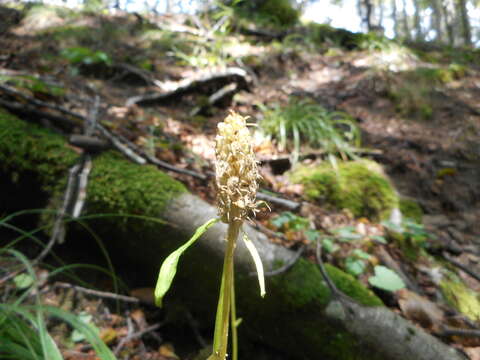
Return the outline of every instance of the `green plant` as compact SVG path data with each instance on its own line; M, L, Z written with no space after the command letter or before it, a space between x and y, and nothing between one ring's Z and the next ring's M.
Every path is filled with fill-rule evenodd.
M227 242L224 258L219 298L216 317L212 355L207 359L212 360L225 360L227 355L228 336L230 324L232 335L232 359L237 360L237 327L240 323L236 317L234 282L234 269L233 258L235 246L244 221L251 213L256 211L255 197L258 186L257 181L259 177L249 132L246 126L246 119L232 112L224 121L218 125L218 134L216 140L216 183L218 191L217 198L218 203L219 219L211 219L197 229L191 239L168 256L161 266L155 292L155 302L158 306L162 305L163 297L169 289L175 275L178 262L181 255L210 227L220 220L228 225L226 240ZM254 260L258 276L261 296L265 295L265 291L262 262L253 244L244 233L243 239Z
M41 299L38 287L39 281L30 261L21 253L8 247L3 247L0 251L0 260L8 262L15 261L20 263L26 269L26 273L19 274L13 279L16 289L15 293L7 298L0 306L0 355L1 359L50 360L63 360L63 357L56 343L50 334L47 327L47 319L54 317L67 322L79 334L92 345L100 359L105 360L115 360L116 358L92 328L84 324L77 316L58 308L44 305ZM0 226L12 228L12 226L8 226L5 218L0 220ZM33 306L31 300L33 298Z
M405 284L403 281L395 272L388 268L380 265L374 267L375 275L370 277L368 280L370 284L375 287L386 291L393 292L405 288Z
M34 93L38 93L48 95L57 96L61 96L66 92L62 87L46 82L43 80L30 75L10 76L0 75L0 83L8 83L12 84L16 87L26 89Z
M247 21L261 27L285 28L293 26L299 22L300 12L292 6L292 2L289 0L267 0L262 2L239 1L238 0L234 7L236 17L244 21Z
M292 148L294 161L299 158L301 144L305 143L314 148L320 148L328 154L334 154L339 153L344 157L354 158L354 148L360 146L360 132L354 119L346 113L340 112L331 112L310 100L301 100L291 99L288 105L284 107L276 105L272 107L267 107L260 103L259 106L263 113L263 118L259 124L261 130L268 136L277 140L280 150L283 151Z
M394 46L399 46L395 42L383 36L370 32L372 33L362 34L358 40L358 45L360 49L371 51L386 51L390 50Z
M39 280L31 262L20 252L14 249L22 242L27 240L41 246L45 246L38 234L48 229L50 225L26 231L14 226L14 220L22 216L41 215L50 211L42 209L35 210L23 210L0 218L0 227L8 230L19 235L12 240L4 243L0 249L0 263L9 265L5 270L21 272L12 279L10 287L14 286L15 290L3 295L3 302L0 306L0 358L4 359L47 360L64 360L59 347L50 334L48 326L51 318L62 321L70 325L72 329L71 337L65 341L86 341L91 344L100 360L115 360L116 358L102 340L91 316L81 313L77 315L62 309L45 305L40 294ZM65 223L75 221L91 234L97 242L107 261L109 270L104 269L96 265L80 264L72 264L64 265L52 250L51 255L55 261L62 265L53 267L47 264L42 264L44 268L50 269L47 279L51 279L59 275L70 278L83 285L88 285L78 278L73 271L80 268L84 270L89 269L102 272L113 279L114 291L118 289L118 280L114 274L112 265L104 247L100 240L84 221L94 219L109 217L130 217L157 222L163 222L156 218L143 216L120 214L94 214L75 219L66 219ZM4 273L0 271L4 278Z
M435 238L435 235L426 231L423 225L414 221L414 220L407 218L399 225L393 223L389 221L382 222L389 232L389 236L394 240L407 258L411 260L416 260L418 257L427 246L427 240L430 238Z
M108 54L102 51L94 51L88 48L82 47L71 47L61 51L61 56L68 60L72 64L78 65L83 64L85 65L102 64L109 66L112 64L112 60Z

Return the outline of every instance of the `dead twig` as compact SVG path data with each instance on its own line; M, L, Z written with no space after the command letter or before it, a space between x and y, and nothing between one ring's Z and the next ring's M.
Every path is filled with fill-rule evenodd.
M326 270L321 255L322 257L321 251L322 253L322 245L320 241L317 241L316 248L316 259L319 266L320 272L323 278L331 292L332 296L333 297L337 300L341 300L345 295L339 290L330 278Z
M207 101L207 104L199 106L197 106L190 111L189 115L193 117L209 106L213 105L222 99L232 94L236 91L238 85L235 83L231 83L227 85L226 85L220 89L210 96L209 97Z
M138 304L142 301L135 297L127 296L109 292L95 290L67 283L61 282L56 282L53 286L57 288L73 289L75 291L94 296L98 297L103 298L121 301L125 302Z
M286 264L279 268L265 273L264 275L267 277L278 275L287 271L296 263L306 249L306 245L302 245L297 251L295 254ZM258 275L254 272L255 273L250 273L251 276L255 276Z
M202 348L204 348L208 345L204 338L202 336L199 330L198 323L194 318L190 311L186 310L186 317L189 324L192 330L197 341Z
M117 356L125 345L128 342L137 338L139 338L146 334L154 331L158 329L162 326L163 326L163 323L158 323L144 329L134 333L128 335L121 340L114 350L113 353Z
M152 105L169 99L173 97L182 95L188 92L193 91L197 88L208 83L217 82L234 81L238 83L238 90L245 87L252 82L248 74L245 70L238 67L229 67L224 70L207 72L203 71L194 76L177 82L161 83L156 85L163 89L167 89L169 90L161 93L156 92L130 97L126 102L126 106L131 106L135 104L144 105Z
M438 336L447 337L452 336L473 337L480 337L480 330L478 329L471 329L453 328L442 326L441 332L437 333Z
M473 271L469 268L463 264L457 261L448 255L446 251L443 251L442 254L443 257L449 262L453 265L457 267L475 279L480 282L480 275Z
M290 200L281 198L271 195L266 194L261 192L257 192L256 197L260 200L262 200L273 203L280 206L284 207L290 210L295 211L299 209L301 205L300 203Z

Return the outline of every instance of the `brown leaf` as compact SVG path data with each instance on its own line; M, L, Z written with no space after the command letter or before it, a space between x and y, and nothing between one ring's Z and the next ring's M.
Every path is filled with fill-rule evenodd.
M472 347L468 348L465 348L464 350L467 354L469 356L470 360L480 360L480 347Z
M162 344L159 348L158 351L160 355L170 359L179 359L179 358L175 353L173 345L170 343L164 343L166 344Z
M100 333L100 337L105 344L107 344L107 345L111 343L116 339L118 335L116 330L111 327L107 327L109 328L105 328L101 329Z
M130 291L130 295L139 299L140 301L154 305L154 289L152 288L137 288Z
M396 293L399 298L398 302L401 310L405 317L420 324L421 326L435 331L439 329L444 319L444 313L437 305L426 298L406 289L401 289Z
M146 321L144 312L140 309L136 309L131 312L130 316L135 322L141 330L146 329L144 328L148 327L147 321Z

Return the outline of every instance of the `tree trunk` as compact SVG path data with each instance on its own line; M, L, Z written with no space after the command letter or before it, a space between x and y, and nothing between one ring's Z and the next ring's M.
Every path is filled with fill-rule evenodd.
M446 31L447 36L449 45L453 46L455 41L454 34L454 22L455 12L453 0L441 0L443 13L444 24Z
M442 43L444 42L444 32L442 28L443 18L442 13L441 0L432 0L432 18L433 26L435 30L436 34L435 39L437 42Z
M473 45L472 44L471 35L471 28L466 4L466 0L458 0L458 3L459 15L461 19L461 32L463 39L464 45L469 46Z
M392 12L391 16L393 21L394 37L398 39L400 35L399 27L399 23L397 9L397 4L396 0L392 0Z
M408 20L408 16L406 8L407 8L407 0L402 0L402 22L403 26L404 36L407 40L410 40L411 38L411 34Z
M415 41L419 41L423 40L423 34L421 24L421 8L419 2L419 0L413 0L414 6L414 19L415 37Z
M332 298L316 265L301 258L286 272L267 278L267 295L263 300L260 296L256 277L250 275L254 267L243 242L239 240L236 253L237 314L244 319L239 329L241 341L251 339L265 343L296 359L381 360L460 360L464 358L456 351L388 309L380 305L381 301L352 277L332 266L328 266L329 275L339 288L357 302L340 303ZM95 157L88 184L86 214L118 214L89 220L90 225L102 239L116 265L141 282L154 286L160 264L167 255L186 241L200 225L216 215L216 209L197 197L188 193L182 185L154 167L137 165L112 152L108 152ZM50 205L60 201L68 169L75 164L79 155L67 146L63 138L46 130L19 120L0 109L0 178L2 185L0 196L1 211L10 211L9 206L39 206L31 203L32 199L48 199L41 194L51 197ZM226 224L217 223L180 260L177 277L165 301L167 307L183 303L205 327L213 327L218 293L221 265L225 243ZM245 225L243 230L255 244L267 271L291 260L295 253L268 241L262 234ZM75 246L75 240L81 241L82 252L89 252L85 235L75 237L77 229L73 226L68 239L70 246ZM127 213L136 214L136 218L121 216ZM49 218L48 213L43 219L44 224Z

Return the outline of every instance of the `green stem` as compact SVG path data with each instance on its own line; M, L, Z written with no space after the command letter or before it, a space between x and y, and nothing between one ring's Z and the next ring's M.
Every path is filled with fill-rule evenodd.
M237 326L236 307L235 300L235 296L234 275L234 271L232 271L233 275L232 275L231 298L231 322L232 344L232 360L238 360L238 347Z
M228 337L229 323L230 319L231 299L233 283L233 256L236 242L242 222L240 221L233 221L228 225L227 242L227 246L225 254L222 275L222 281L217 311L215 328L213 352L209 359L214 359L225 360L227 352Z

